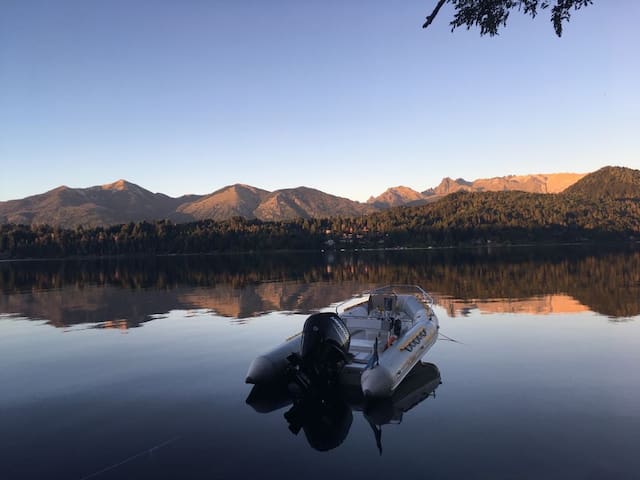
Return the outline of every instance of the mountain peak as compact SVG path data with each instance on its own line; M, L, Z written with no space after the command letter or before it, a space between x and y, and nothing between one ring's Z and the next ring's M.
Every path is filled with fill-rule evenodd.
M138 185L130 182L124 179L120 179L112 183L90 188L89 190L116 193L122 193L135 196L140 196L159 195L153 193Z
M425 197L423 194L405 186L397 186L395 187L391 187L377 197L371 197L367 202L367 203L383 209L402 205L411 204L424 201Z
M124 179L120 179L110 184L105 184L101 186L101 190L115 190L120 191L127 190L133 188L141 188L136 185L129 182Z
M122 178L119 180L114 181L116 182L111 183L107 183L101 186L102 190L126 190L133 184L131 184L124 179Z
M432 192L437 195L446 195L461 190L469 190L473 183L467 181L462 178L458 178L455 180L449 177L445 177L438 186L430 191L423 192L427 194Z
M500 177L485 178L477 179L471 182L460 178L454 180L449 177L445 177L437 187L429 189L423 192L424 195L436 198L459 191L523 191L533 193L559 193L582 178L586 174L566 173L552 174L509 175Z

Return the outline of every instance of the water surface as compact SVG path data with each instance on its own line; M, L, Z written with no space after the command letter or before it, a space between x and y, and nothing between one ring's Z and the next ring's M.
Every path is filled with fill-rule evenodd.
M635 442L640 431L640 378L635 371L640 362L640 252L629 247L614 250L568 248L485 251L389 252L382 254L303 254L144 258L125 260L0 263L0 425L0 479L229 478L254 476L324 478L328 475L367 479L386 474L439 478L633 478L640 467ZM303 429L293 434L284 416L291 404L263 414L244 402L252 389L243 383L248 364L259 353L300 330L306 316L368 288L388 283L418 283L433 293L443 333L461 343L440 340L424 359L438 367L442 383L424 387L430 395L402 414L383 418L387 409L364 413L356 401L334 410L336 424L348 427L324 442L324 449ZM382 423L378 446L370 420Z

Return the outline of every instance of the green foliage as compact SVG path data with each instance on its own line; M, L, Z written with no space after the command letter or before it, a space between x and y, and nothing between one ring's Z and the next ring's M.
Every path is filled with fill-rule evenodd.
M563 31L563 24L570 20L571 12L592 4L592 0L558 0L554 2L547 0L439 0L431 14L426 19L423 28L428 27L438 14L443 5L447 3L451 5L455 11L453 19L450 23L452 31L461 26L466 26L468 30L472 27L479 27L481 35L489 34L491 36L497 35L500 28L505 26L511 12L515 10L520 11L534 18L542 10L547 10L551 6L551 19L556 34L560 37Z

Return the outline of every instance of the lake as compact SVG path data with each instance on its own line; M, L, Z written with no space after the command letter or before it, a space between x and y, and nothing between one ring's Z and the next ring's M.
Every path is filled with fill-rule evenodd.
M567 247L373 252L293 253L52 261L0 262L0 479L59 479L270 478L378 478L385 475L420 478L559 478L637 478L640 462L636 444L640 430L640 247L634 245L619 247ZM356 399L343 400L324 410L292 411L292 405L277 398L248 398L253 389L243 381L252 358L300 330L309 313L328 309L364 290L391 283L419 284L433 295L443 336L423 359L426 363L399 400L365 407Z

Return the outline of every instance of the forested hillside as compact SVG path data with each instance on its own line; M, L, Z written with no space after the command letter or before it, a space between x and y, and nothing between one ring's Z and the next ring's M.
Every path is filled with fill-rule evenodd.
M593 173L584 177L564 191L564 195L584 199L640 199L640 170L636 170L622 167L605 167Z
M229 251L264 251L284 249L377 248L415 247L556 242L621 241L640 239L640 183L638 171L616 168L601 170L593 174L596 180L586 177L567 192L553 195L518 192L456 192L435 203L414 207L400 207L360 217L335 217L324 219L300 219L289 221L271 221L249 220L239 217L220 222L208 220L177 225L168 221L131 223L109 227L64 229L59 227L17 225L11 224L0 227L0 255L6 258L29 257L56 257L80 255L92 255L199 253Z

